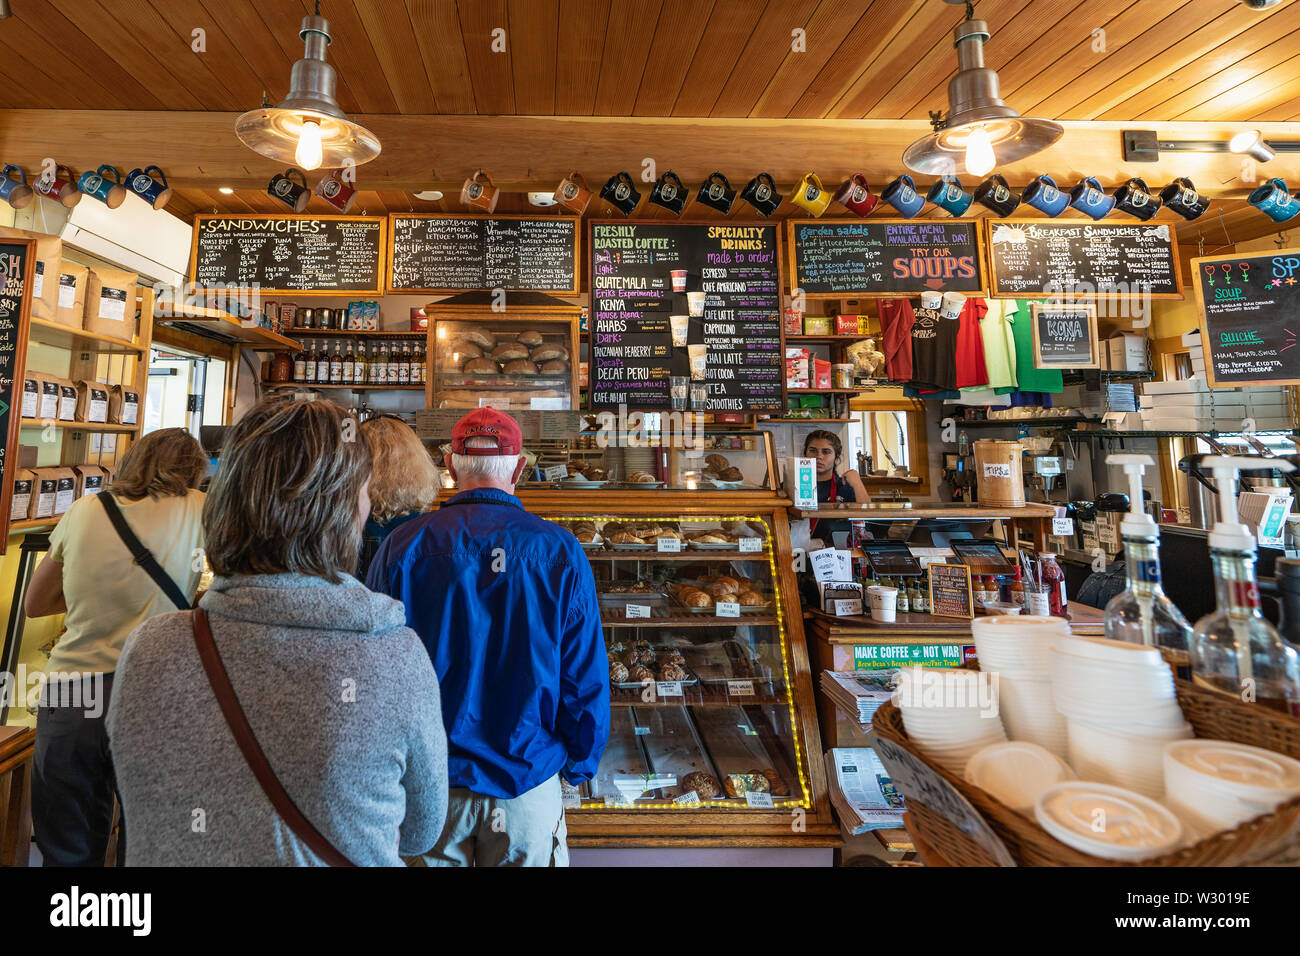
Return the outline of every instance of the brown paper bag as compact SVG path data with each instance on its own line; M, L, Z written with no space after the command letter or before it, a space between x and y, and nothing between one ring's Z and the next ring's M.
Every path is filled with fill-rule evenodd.
M19 521L27 519L29 515L35 475L30 469L20 468L15 471L11 506L10 521Z
M33 317L54 321L61 321L57 315L59 270L62 258L62 241L56 236L0 225L0 238L36 239L34 250L35 262L34 266L31 313ZM75 326L80 327L79 316Z
M105 481L105 471L102 467L92 464L81 464L73 467L76 477L76 497L79 498L87 494L97 494L102 491Z
M58 382L60 389L60 397L58 419L62 421L75 421L76 408L78 395L76 383L69 379L62 379Z
M138 274L126 271L96 266L90 269L84 304L84 329L88 331L127 340L134 340L136 323L135 315Z
M100 382L83 380L77 383L78 393L78 398L76 410L76 421L91 423L107 423L107 418L110 387Z
M89 271L87 267L63 260L58 271L58 294L55 321L76 328L82 328L86 293Z
M135 425L138 419L139 396L133 387L115 385L111 387L109 403L109 422L114 424Z
M53 516L58 486L58 476L53 473L58 469L44 468L32 469L34 478L28 514L28 519L47 518Z
M24 419L37 419L40 407L41 391L41 374L30 371L25 371L19 408L20 417Z

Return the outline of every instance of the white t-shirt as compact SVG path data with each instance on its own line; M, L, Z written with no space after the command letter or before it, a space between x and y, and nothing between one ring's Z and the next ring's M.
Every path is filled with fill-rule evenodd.
M62 580L67 609L65 631L52 651L49 671L113 672L125 640L137 626L153 615L178 610L143 568L135 564L97 496L87 496L75 501L52 532L49 559L62 564ZM179 588L192 600L197 590L202 564L198 559L202 541L201 515L205 495L196 489L186 495L134 500L114 496L128 525Z

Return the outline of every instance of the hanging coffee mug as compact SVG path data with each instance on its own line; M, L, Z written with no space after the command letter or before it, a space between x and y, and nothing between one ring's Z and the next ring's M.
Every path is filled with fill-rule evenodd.
M701 186L696 197L698 201L724 214L729 213L736 196L735 190L731 188L727 179L722 173L714 171Z
M341 170L333 170L325 174L315 187L314 194L324 200L341 213L345 214L349 212L356 200L357 192L356 187L344 181Z
M966 191L958 179L953 176L944 176L932 186L926 198L930 202L945 209L954 217L959 217L964 214L973 202L973 196Z
M18 165L9 164L4 166L0 176L0 199L5 199L14 209L20 209L30 204L34 196L33 190L27 183L25 173ZM16 180L11 177L14 171L20 177Z
M1063 213L1070 203L1069 197L1061 191L1052 178L1046 174L1041 174L1029 183L1022 192L1021 201L1051 217L1056 217Z
M911 176L905 174L895 179L882 191L881 198L890 204L905 218L911 219L924 208L925 200L916 190L914 181Z
M268 184L267 191L268 195L283 203L295 212L300 213L304 211L310 199L311 193L307 186L305 175L301 170L291 167L283 173L277 173ZM299 182L294 181L295 174Z
M650 202L667 209L677 215L681 214L688 198L688 192L677 175L670 170L661 175L654 185L649 198Z
M94 172L87 171L82 174L78 183L78 189L84 194L89 195L105 203L110 208L118 208L126 197L127 191L120 183L120 177L115 167L104 163Z
M1130 178L1126 183L1116 190L1114 196L1118 210L1144 221L1150 220L1160 208L1161 200L1150 192L1145 182L1139 178Z
M554 193L553 197L556 203L580 216L584 213L591 200L592 194L585 180L581 173L574 171L561 180Z
M1281 178L1274 178L1261 185L1251 192L1247 200L1249 204L1255 207L1278 223L1286 222L1300 214L1300 199L1289 195L1287 184Z
M610 177L601 189L600 196L624 214L629 215L636 209L641 197L635 188L633 179L625 170Z
M741 193L741 197L764 216L772 216L780 206L781 199L773 179L767 172L761 172L751 179Z
M1010 188L1004 177L1000 174L994 174L978 186L974 195L975 201L996 213L1000 217L1005 217L1016 211L1021 201Z
M834 195L834 200L860 216L868 216L878 203L880 198L871 193L865 176L861 173L855 173L843 182Z
M32 185L36 191L47 197L58 201L67 208L72 208L81 200L82 194L77 188L76 179L69 167L59 164L50 178L44 176L38 177Z
M1180 177L1174 180L1161 191L1160 197L1165 207L1187 220L1196 220L1208 210L1209 200L1198 193L1190 178Z
M1095 220L1100 220L1110 213L1115 205L1115 199L1104 192L1099 181L1094 177L1087 177L1078 184L1071 192L1071 200L1070 205L1077 210L1086 214Z
M161 169L154 164L143 169L137 168L127 176L126 185L130 190L157 210L165 207L172 196L172 192ZM156 173L156 177L150 175L151 171Z
M490 213L495 210L499 197L499 190L493 183L490 177L483 169L479 169L463 183L460 198L462 204Z
M815 173L809 172L797 182L789 198L794 203L805 209L815 217L819 217L827 210L832 196L823 187L819 179Z

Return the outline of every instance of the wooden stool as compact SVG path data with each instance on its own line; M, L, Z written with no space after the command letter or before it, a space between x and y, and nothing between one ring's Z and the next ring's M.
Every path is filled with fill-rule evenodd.
M32 829L31 810L31 782L36 733L31 727L0 726L0 866L27 866L29 862Z

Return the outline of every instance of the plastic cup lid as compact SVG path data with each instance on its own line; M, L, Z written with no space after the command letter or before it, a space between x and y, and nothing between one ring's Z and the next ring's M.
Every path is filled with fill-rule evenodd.
M1178 847L1184 830L1178 817L1156 801L1126 788L1093 782L1067 781L1052 786L1041 793L1035 805L1035 818L1051 836L1076 849L1105 859L1138 860L1160 855Z
M1057 756L1045 748L1033 743L1020 741L1010 741L986 746L973 755L967 763L965 774L967 781L987 791L1003 803L1017 810L1031 810L1042 791L1055 784L1074 777L1073 771Z
M1300 793L1300 761L1272 751L1227 741L1208 739L1192 739L1172 742L1164 750L1166 765L1173 764L1207 778L1220 790L1234 793L1246 798L1270 799Z

